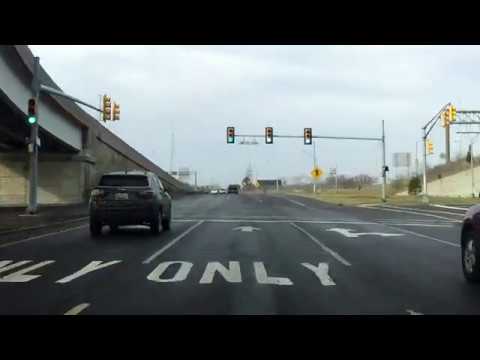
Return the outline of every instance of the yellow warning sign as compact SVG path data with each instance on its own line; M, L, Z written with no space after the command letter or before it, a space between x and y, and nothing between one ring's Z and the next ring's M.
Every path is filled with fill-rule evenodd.
M320 168L316 167L311 171L311 175L314 179L318 179L323 175L323 171Z

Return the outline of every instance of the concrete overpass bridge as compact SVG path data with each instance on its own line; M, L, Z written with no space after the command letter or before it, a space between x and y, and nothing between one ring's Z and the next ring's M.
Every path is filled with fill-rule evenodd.
M38 204L63 204L80 203L86 201L92 187L96 185L101 174L108 171L137 170L148 170L157 174L170 192L174 193L194 191L192 187L177 180L148 159L106 128L97 120L76 104L55 95L41 94L39 104L40 121L39 126L40 144L38 169L39 179ZM32 94L30 85L32 80L34 56L27 46L19 45L0 46L0 206L26 206L28 202L29 160L27 146L25 140L30 134L30 129L27 123L27 103ZM61 90L44 69L40 67L40 77L42 84Z

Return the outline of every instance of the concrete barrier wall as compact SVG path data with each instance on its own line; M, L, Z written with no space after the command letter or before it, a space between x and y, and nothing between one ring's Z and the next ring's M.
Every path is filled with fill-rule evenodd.
M436 196L472 197L472 185L471 170L466 170L455 174L429 182L427 186L429 195ZM474 193L478 196L480 189L480 167L474 167L474 176L475 182Z
M84 195L85 191L83 178L84 168L84 164L80 161L70 161L60 160L40 159L39 164L39 177L38 200L38 204L67 204L78 203L84 201ZM28 201L28 162L26 157L18 155L11 159L0 158L0 206L26 206Z

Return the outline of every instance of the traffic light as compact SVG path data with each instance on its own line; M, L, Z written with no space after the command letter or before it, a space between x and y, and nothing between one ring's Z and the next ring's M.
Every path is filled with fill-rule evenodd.
M32 98L28 100L28 118L27 120L29 125L33 125L37 123L37 111L36 100Z
M304 144L307 145L311 145L312 143L312 129L310 128L304 128Z
M116 121L120 120L120 108L119 104L118 104L114 102L113 105L113 120Z
M112 111L111 104L111 98L106 95L104 95L103 98L103 121L105 122L109 120L111 120L111 115Z
M428 155L432 155L433 153L433 142L429 139L427 139L426 143L427 149L427 153Z
M235 128L233 127L227 127L227 143L229 144L233 144L235 141Z
M455 106L451 105L450 108L450 122L455 122L456 120L457 114L457 110Z
M447 108L443 113L443 127L449 126L450 124L450 108Z
M273 128L271 127L266 127L265 130L265 143L268 144L272 144L273 142Z

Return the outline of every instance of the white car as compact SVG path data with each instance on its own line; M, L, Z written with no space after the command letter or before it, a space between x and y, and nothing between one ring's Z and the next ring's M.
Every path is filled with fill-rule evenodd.
M210 194L218 194L218 190L214 189L213 188L210 192Z
M226 190L224 189L219 189L218 192L220 194L226 194Z

